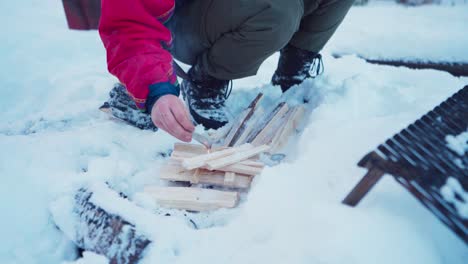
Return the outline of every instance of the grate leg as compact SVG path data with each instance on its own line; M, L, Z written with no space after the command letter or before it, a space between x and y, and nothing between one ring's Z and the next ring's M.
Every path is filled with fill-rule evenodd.
M367 173L353 189L346 197L342 202L343 203L350 206L356 206L361 200L379 180L383 175L385 173L381 171L381 170L373 168L371 168Z

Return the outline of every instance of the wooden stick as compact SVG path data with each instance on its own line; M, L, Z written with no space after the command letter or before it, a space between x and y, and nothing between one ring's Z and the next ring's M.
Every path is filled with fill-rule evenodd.
M262 167L248 166L241 163L237 163L235 164L234 164L223 167L216 169L217 171L232 172L239 174L243 174L253 176L261 174L261 173L263 169L263 164ZM208 167L204 165L204 168L208 169Z
M189 157L197 155L200 155L208 153L208 149L203 146L204 145L185 143L175 143L174 145L174 149L171 156L182 157Z
M231 147L235 146L240 137L244 132L250 119L251 119L254 114L258 104L263 97L263 93L259 93L255 98L250 104L248 108L248 112L244 119L241 123L238 130L237 130L232 139L227 146Z
M288 142L291 135L298 129L299 125L303 118L305 113L305 108L302 106L296 106L289 111L285 116L286 123L280 130L273 138L270 145L271 146L270 153L274 153L283 148Z
M238 117L234 122L229 132L228 132L226 137L220 146L221 147L228 147L237 132L240 128L242 124L244 119L246 118L249 113L249 109L245 109Z
M179 187L163 187L149 186L144 189L144 192L152 196L160 206L169 208L196 211L209 211L224 208L232 208L237 205L239 198L239 194L236 192L231 192L208 189L197 188Z
M206 162L208 169L213 170L228 166L229 165L234 164L243 160L245 160L262 153L268 150L270 147L266 145L262 145L257 147L241 151L239 151L233 155L225 156L221 158L211 160Z
M230 186L234 184L236 179L236 174L232 172L225 172L224 183L225 186Z
M238 145L248 143L247 139L254 129L257 128L260 121L265 118L263 108L260 107L255 113L253 117L248 122L241 134L235 143L235 145Z
M184 168L189 170L201 167L205 165L208 161L212 160L217 159L231 155L236 152L247 150L252 148L252 144L245 144L238 147L230 148L215 152L213 152L193 157L183 159L182 164Z
M274 133L273 129L280 119L285 115L289 108L287 104L282 104L279 109L278 109L274 115L260 132L251 142L254 146L258 146L266 143L267 139Z
M234 164L224 167L217 169L217 170L226 172L232 172L240 174L244 174L253 176L258 175L261 173L264 167L264 164L255 160L250 159L244 160ZM174 157L169 160L168 164L176 167L178 172L187 171L191 171L184 168L181 164L183 160L187 157L193 157L188 155L185 157L181 158L178 157ZM199 168L203 169L208 169L206 165Z
M191 183L196 184L198 184L200 179L200 175L201 173L200 169L195 169L194 173L193 174Z
M250 159L246 160L245 160L238 163L236 164L240 164L248 166L256 167L260 168L264 168L264 163L254 160Z
M177 166L171 165L165 165L162 169L159 177L163 180L174 181L187 182L194 183L193 180L194 170L188 171L180 171ZM210 184L218 186L225 186L225 176L226 172L222 171L211 171L204 169L197 169L199 173L197 174L198 179L197 183L204 184ZM237 173L234 182L228 187L239 188L249 188L252 178L250 175L242 174Z
M276 107L272 109L264 119L259 122L257 127L252 131L248 137L246 142L249 143L251 143L258 135L263 129L271 120L277 113L286 103L284 102L280 102Z

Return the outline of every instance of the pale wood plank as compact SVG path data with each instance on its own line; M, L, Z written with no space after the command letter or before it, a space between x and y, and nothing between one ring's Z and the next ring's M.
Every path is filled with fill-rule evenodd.
M242 145L237 147L229 148L219 151L209 153L192 157L183 159L182 161L182 165L184 168L189 170L201 167L205 165L208 161L212 160L217 159L231 155L234 153L250 149L252 148L252 144L244 144Z
M280 102L277 106L272 109L265 117L265 118L258 122L258 126L252 131L248 137L246 142L249 143L251 143L264 128L284 105L287 103L283 102Z
M236 174L232 172L225 172L224 181L224 185L227 186L232 186L235 182L236 178Z
M232 208L236 206L239 199L239 195L237 192L223 191L208 189L188 187L168 187L148 186L144 188L144 192L153 197L160 206L169 208L196 211L210 211L222 208Z
M241 151L238 151L231 155L222 157L220 158L211 160L206 162L208 169L213 170L228 166L229 165L234 164L243 160L245 160L262 153L266 151L270 148L268 145L263 145L257 147Z
M204 146L199 144L183 143L175 143L174 145L174 149L171 155L171 157L191 157L193 156L205 154L209 152L209 150Z
M239 128L234 135L231 141L227 142L223 145L230 147L236 146L238 144L236 144L239 138L244 132L249 122L252 118L257 108L258 104L261 100L263 97L263 93L259 93L255 98L250 104L248 108L247 107L248 112L246 116L240 125Z
M176 165L166 165L161 168L160 179L165 180L172 181L189 182L194 183L193 180L194 170L188 171L180 171ZM198 183L203 184L209 184L219 186L224 186L225 172L223 171L210 171L206 169L199 169L198 179ZM238 188L249 188L252 178L250 175L242 174L237 173L234 183L229 187Z
M241 126L243 122L243 121L247 116L249 113L249 109L244 109L238 117L234 122L230 130L227 134L226 137L218 147L228 147L230 143L234 137Z
M272 137L272 135L275 131L274 132L274 128L284 115L285 115L289 108L287 104L283 104L276 113L260 132L252 141L251 143L255 146L259 146L264 144L267 143L268 139Z
M243 165L255 167L264 168L264 163L257 161L257 159L253 160L254 159L247 159L249 160L245 160L238 163L236 164L241 164Z
M216 170L220 171L229 172L233 172L239 174L244 174L248 175L253 176L261 174L261 173L263 169L263 164L262 167L249 166L239 163L238 163L230 165L226 166L216 169ZM204 166L205 169L208 169L208 166Z
M264 167L264 164L255 160L252 160L248 159L228 166L217 169L219 171L227 172L232 172L240 174L244 174L253 176L261 174L262 171ZM169 160L167 165L171 165L176 167L175 168L180 172L185 171L190 171L181 166L181 162L184 158L171 158L173 159ZM203 169L208 169L206 165L205 165L199 168Z
M272 140L270 145L271 147L270 152L274 154L286 146L290 138L298 128L305 115L305 108L302 106L297 106L292 108L290 112L286 115L285 121L286 119L286 124L282 128L275 136Z
M260 121L265 118L263 108L260 107L255 113L251 120L249 121L248 122L241 134L235 143L234 146L243 144L248 143L247 140L249 136L253 131L256 127L257 128Z
M201 172L200 169L195 169L195 170L193 174L191 183L196 184L198 184L200 180L200 176Z

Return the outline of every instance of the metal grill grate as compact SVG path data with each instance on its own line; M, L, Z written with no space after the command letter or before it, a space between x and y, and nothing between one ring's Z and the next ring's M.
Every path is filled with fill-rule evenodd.
M465 87L412 124L377 147L378 148L367 155L357 164L370 170L342 202L354 206L360 201L385 173L390 174L419 200L463 240L468 244L468 219L457 210L452 201L447 201L442 194L442 188L449 178L455 179L461 186L465 195L468 190L468 156L466 152L462 155L449 148L446 142L446 137L450 135L456 136L468 130L468 86ZM468 205L468 201L463 199L464 195L455 194L458 203Z

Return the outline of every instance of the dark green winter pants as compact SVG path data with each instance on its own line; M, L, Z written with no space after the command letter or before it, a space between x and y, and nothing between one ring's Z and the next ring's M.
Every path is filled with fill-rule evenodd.
M310 51L319 52L330 38L344 18L354 0L194 0L188 1L176 10L176 14L168 25L173 32L174 44L172 52L175 58L185 63L193 65L197 62L213 77L226 80L235 79L255 75L262 62L271 55L289 43L296 47Z

